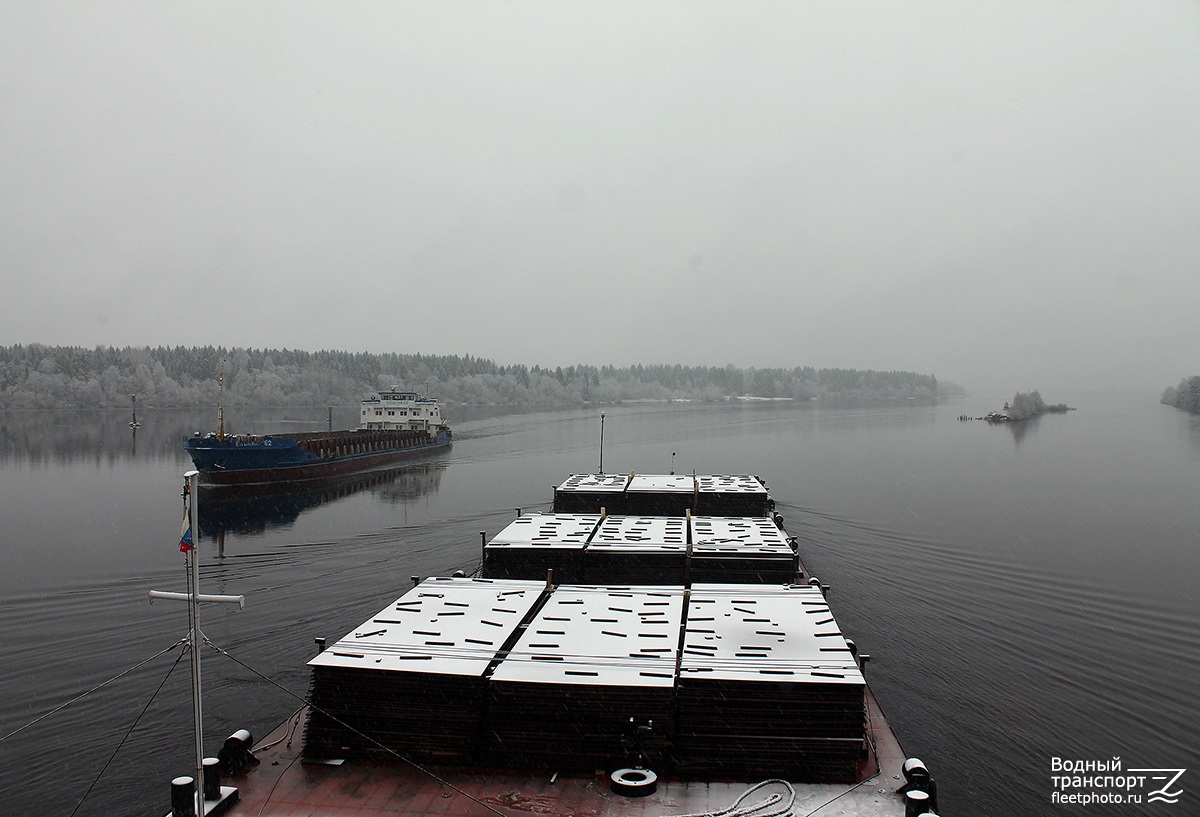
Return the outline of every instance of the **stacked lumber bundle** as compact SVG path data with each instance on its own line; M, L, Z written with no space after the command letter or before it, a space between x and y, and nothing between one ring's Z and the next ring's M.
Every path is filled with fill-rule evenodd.
M304 754L309 760L358 756L388 756L392 750L413 759L450 762L471 762L482 726L487 672L544 595L544 586L526 582L439 578L426 580L309 662L313 670L309 697L315 707L306 729Z
M560 586L551 591L541 582L428 579L311 661L313 710L305 737L305 758L386 757L391 750L414 760L511 768L582 771L643 764L687 777L776 776L798 781L852 780L863 749L866 682L818 587L726 584L624 587Z
M554 490L554 510L558 512L597 513L604 509L610 514L676 516L692 515L767 516L773 512L774 503L762 481L750 475L652 475L574 474Z
M584 555L585 575L587 583L605 585L669 584L683 586L686 577L688 525L685 517L608 516L601 523L589 542Z
M795 579L799 565L799 559L788 538L771 519L764 517L709 517L691 518L692 557L689 564L689 580L694 583L756 583L787 584Z
M615 588L559 586L492 677L489 689L486 759L496 765L588 771L636 762L638 726L652 726L642 746L651 763L661 759L672 714L677 648L683 609L683 590L678 587Z
M771 588L740 585L694 585L689 598L687 625L677 687L678 720L671 751L676 771L687 775L772 775L799 781L852 781L864 748L865 716L865 680L818 587L803 586Z
M533 513L520 516L506 527L484 547L483 574L491 578L508 579L544 580L548 570L552 570L554 583L579 583L584 581L584 551L601 520L601 516L594 514Z
M545 580L549 571L555 584L636 585L705 582L786 584L796 579L801 565L791 541L769 517L707 517L538 513L522 515L506 527L484 547L483 576L500 579Z

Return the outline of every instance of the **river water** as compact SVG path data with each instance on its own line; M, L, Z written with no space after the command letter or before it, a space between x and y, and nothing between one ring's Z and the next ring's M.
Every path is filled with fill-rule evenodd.
M1200 419L1157 404L1152 395L1054 394L1079 410L1008 427L956 419L998 407L1004 396L936 405L836 406L782 402L605 406L603 466L607 471L753 473L766 478L810 571L832 587L830 600L844 632L873 657L866 672L907 753L923 758L938 780L943 813L961 815L1066 814L1080 807L1053 803L1052 759L1108 761L1118 756L1124 768L1189 769L1172 788L1184 791L1176 805L1088 806L1092 814L1200 814L1197 684L1200 674ZM170 778L191 768L190 683L186 659L168 673L180 648L156 658L85 698L23 729L44 714L164 650L186 634L186 611L176 602L147 602L147 590L185 590L179 543L184 436L212 425L211 412L143 411L136 435L121 413L0 414L0 736L22 730L0 742L0 814L149 815L167 811ZM203 592L246 595L246 610L210 604L201 612L205 634L242 663L209 652L204 655L206 739L211 754L235 728L263 735L292 711L307 688L314 637L338 638L410 585L410 578L472 569L479 561L481 530L494 535L517 511L547 509L553 488L569 474L599 468L600 410L461 409L450 413L454 447L357 489L264 508L208 509L201 545ZM249 432L321 429L328 413L323 409L227 414L227 428ZM355 408L334 409L335 428L353 424Z

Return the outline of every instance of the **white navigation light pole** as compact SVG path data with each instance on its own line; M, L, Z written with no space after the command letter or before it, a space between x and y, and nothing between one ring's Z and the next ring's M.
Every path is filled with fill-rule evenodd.
M202 728L201 683L201 646L204 639L199 627L199 602L212 602L235 603L244 609L244 596L216 595L202 595L199 591L199 552L196 546L200 540L199 528L198 471L192 470L184 474L185 481L184 498L187 509L180 547L185 556L189 581L189 592L183 593L151 590L148 595L152 604L155 599L164 599L186 601L189 606L189 644L191 655L196 775L194 783L196 796L196 814L201 817L205 814L203 788L203 762L204 758Z
M603 411L600 416L601 421L600 440L599 465L599 474L604 474L603 463L603 453L604 431L604 423L605 415Z

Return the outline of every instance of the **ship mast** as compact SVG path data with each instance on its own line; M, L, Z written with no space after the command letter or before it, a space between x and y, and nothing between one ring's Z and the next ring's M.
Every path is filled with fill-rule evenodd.
M223 419L223 376L224 360L222 360L219 376L218 418L217 431L217 439L223 441L225 437Z
M201 693L201 647L205 639L199 627L199 602L235 603L244 608L244 596L218 595L201 594L199 590L199 549L192 547L185 551L189 588L187 593L183 593L151 590L148 595L152 604L155 599L164 599L188 602L189 611L189 650L191 654L195 761L195 776L194 780L197 816L205 814L203 789L204 773L204 762ZM187 516L193 544L199 544L200 537L198 499L198 471L192 470L184 474L185 481L184 496L187 507Z

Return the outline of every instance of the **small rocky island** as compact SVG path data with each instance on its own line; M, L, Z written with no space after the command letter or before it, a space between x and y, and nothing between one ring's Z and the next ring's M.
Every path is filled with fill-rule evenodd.
M1064 413L1072 409L1064 403L1048 405L1037 390L1027 393L1017 392L1011 402L1005 404L1002 410L991 412L982 418L988 421L997 423L1020 421L1030 419L1046 412Z

